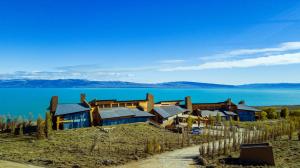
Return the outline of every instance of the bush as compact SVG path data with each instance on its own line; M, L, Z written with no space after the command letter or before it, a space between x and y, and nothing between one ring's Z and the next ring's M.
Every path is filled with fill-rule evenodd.
M194 121L194 120L190 115L187 119L187 124L188 128L192 128Z
M263 111L261 113L261 119L264 120L268 119L267 116L268 115L267 112Z
M39 116L37 120L37 139L44 139L45 137L45 131L44 133L45 127L45 123L40 116Z
M270 119L276 119L277 117L277 113L275 108L267 108L262 110L265 111L267 114L267 118Z
M220 113L217 113L216 119L218 123L221 123L222 119Z
M300 117L300 110L292 110L291 112L290 110L289 116L295 116Z
M280 113L280 115L281 117L286 119L286 117L287 119L289 115L289 111L288 108L283 108Z
M51 112L46 112L46 121L44 122L46 122L45 126L46 124L45 131L47 139L49 137L50 137L52 130L52 117L50 113Z

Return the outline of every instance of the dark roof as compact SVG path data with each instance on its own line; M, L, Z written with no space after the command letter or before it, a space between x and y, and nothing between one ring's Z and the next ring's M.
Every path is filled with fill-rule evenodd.
M164 102L182 102L184 100L168 100L164 101L160 101L155 104L160 104Z
M135 102L148 101L144 99L138 100L121 100L113 99L99 100L95 100L97 99L91 101L91 102L95 101L96 102Z
M90 109L91 108L87 107L80 103L76 103L72 104L58 104L57 107L55 114L55 116L64 115L68 114L81 112L85 111L89 111Z
M207 117L211 116L212 117L216 117L218 113L220 113L218 114L222 117L225 117L224 113L218 110L211 111L209 110L201 110L201 116L203 117Z
M147 112L142 111L136 108L130 108L120 107L116 107L114 108L108 108L100 109L99 113L101 118L104 119L114 118L125 117L152 117L153 115Z
M237 114L231 111L224 111L225 115L237 115Z
M244 104L238 104L237 107L238 110L252 111L257 112L261 111L261 110L248 106Z
M172 105L168 106L164 106L154 107L154 110L160 115L164 118L166 118L182 113L188 111L188 110L181 107L179 106Z

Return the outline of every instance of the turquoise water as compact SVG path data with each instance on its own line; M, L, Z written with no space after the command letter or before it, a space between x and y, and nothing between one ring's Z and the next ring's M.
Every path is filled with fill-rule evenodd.
M24 117L28 116L29 111L33 113L36 118L39 114L43 116L49 104L51 96L55 95L59 96L59 103L66 103L79 102L80 93L86 93L88 101L95 98L100 99L117 99L121 100L132 99L144 99L147 92L153 93L156 101L165 100L184 99L186 95L192 96L192 101L196 103L213 102L223 101L230 97L236 103L240 100L245 100L247 104L255 106L264 105L300 105L300 90L290 89L276 89L272 90L262 89L192 89L176 89L132 88L110 88L88 89L79 88L73 89L74 88L66 89L52 89L46 88L42 89L38 88L28 88L12 89L0 88L0 115L4 115L9 114L13 116L23 115Z

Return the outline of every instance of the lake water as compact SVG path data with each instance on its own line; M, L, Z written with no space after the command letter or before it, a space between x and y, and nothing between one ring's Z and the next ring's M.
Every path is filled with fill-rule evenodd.
M245 100L247 104L255 106L266 105L300 105L300 89L275 89L271 90L265 89L168 89L146 88L99 88L95 89L73 88L68 89L34 88L22 88L18 89L12 88L0 88L0 115L4 115L9 114L13 116L23 115L21 116L27 117L30 111L32 112L36 118L39 114L44 116L50 101L51 96L55 95L59 96L59 103L77 103L80 99L80 93L86 93L88 101L96 98L99 99L117 99L121 100L136 99L144 99L148 92L153 94L155 98L155 101L184 99L185 96L191 96L194 103L198 103L217 102L226 100L227 98L231 98L236 103L241 100Z

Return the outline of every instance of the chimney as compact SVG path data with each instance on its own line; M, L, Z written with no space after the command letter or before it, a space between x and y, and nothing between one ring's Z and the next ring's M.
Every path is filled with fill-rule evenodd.
M50 111L51 113L55 113L58 103L58 96L52 96L50 103Z
M185 97L185 105L186 109L188 109L191 113L193 110L192 103L191 98L192 97L189 96Z
M83 92L80 96L80 101L81 103L85 103L86 97L86 96Z
M231 98L228 98L226 102L227 102L227 105L231 105L232 103L232 102Z
M147 112L151 112L149 111L153 110L154 106L154 96L152 94L148 93L147 92L146 100L148 101Z

